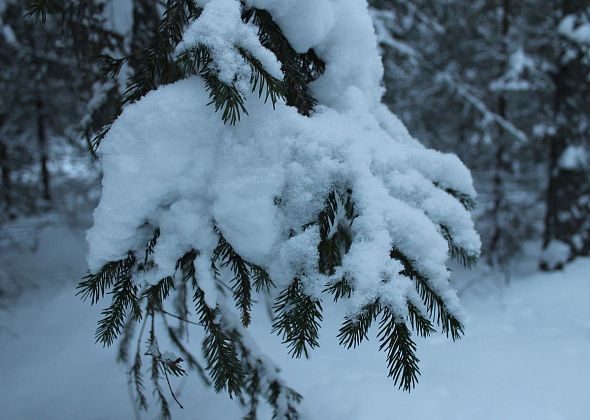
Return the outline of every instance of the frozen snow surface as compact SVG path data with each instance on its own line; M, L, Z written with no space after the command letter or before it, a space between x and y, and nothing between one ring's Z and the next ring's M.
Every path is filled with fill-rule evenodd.
M590 415L590 364L587 357L590 347L590 307L587 301L590 291L590 259L579 259L558 273L542 274L524 266L506 287L478 272L458 275L465 292L463 300L467 312L466 336L455 344L441 336L419 342L422 376L417 388L410 394L397 390L386 376L384 357L374 346L374 337L353 351L339 347L335 335L342 316L335 307L328 309L320 336L321 347L312 352L310 360L292 360L278 337L270 334L270 324L259 304L252 333L260 350L282 368L283 378L305 396L304 407L308 420L499 420L587 420ZM39 245L19 263L17 257L23 257L23 250L2 251L3 261L13 261L12 267L3 266L9 276L35 266L39 284L38 292L30 292L8 310L0 312L0 419L49 420L75 419L104 420L133 419L134 415L127 388L126 367L115 363L115 348L105 349L94 343L93 333L99 313L76 297L73 281L84 273L84 241L79 232L54 226L41 232ZM194 373L185 380L174 380L173 384L185 409L172 405L174 419L235 420L242 415L237 403L203 386ZM55 261L56 243L66 249L80 249L57 267ZM199 353L199 328L191 330L191 347ZM148 412L143 419L157 419L156 412ZM263 406L260 419L271 418Z

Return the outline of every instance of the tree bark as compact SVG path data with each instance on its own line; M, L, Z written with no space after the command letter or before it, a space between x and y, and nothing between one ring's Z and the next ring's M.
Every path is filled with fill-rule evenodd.
M2 196L4 203L5 213L11 218L13 217L12 210L13 201L12 200L12 184L11 173L10 168L8 163L7 148L4 142L0 141L0 166L2 185Z
M487 260L489 265L503 264L503 258L499 255L500 249L503 245L503 231L506 227L503 224L500 215L506 205L505 188L504 181L506 169L505 156L507 144L504 137L504 133L500 130L496 143L496 151L495 155L493 185L493 201L492 214L494 221L494 229L489 243L488 256ZM503 55L502 71L504 72L508 65L508 35L510 27L510 0L502 0L502 23L501 32L503 45L502 49ZM497 105L498 115L505 119L507 116L507 101L504 94L501 91Z
M39 158L40 170L42 185L42 198L48 202L51 201L50 178L50 173L48 169L48 148L47 135L44 116L43 113L43 102L39 96L36 101L37 133L37 137L39 152Z
M548 247L552 241L560 241L570 246L570 260L577 255L590 255L590 186L588 168L580 167L565 167L560 163L564 152L571 146L585 146L588 151L589 129L580 129L581 121L589 122L590 108L588 99L590 94L590 84L586 78L590 69L579 53L577 58L564 60L564 54L571 54L571 48L567 48L565 40L561 40L558 69L554 76L555 87L553 108L555 132L549 137L548 182L546 201L546 210L543 243L544 248ZM561 2L560 9L561 18L572 13L582 13L586 6L585 1L568 0ZM548 266L545 261L541 261L541 269L561 268Z

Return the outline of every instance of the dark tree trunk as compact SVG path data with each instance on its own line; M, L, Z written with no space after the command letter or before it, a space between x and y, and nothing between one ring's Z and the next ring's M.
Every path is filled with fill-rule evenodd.
M4 204L4 208L5 212L8 216L12 218L13 214L12 213L12 184L10 167L9 166L7 153L8 155L7 147L4 142L0 141L0 166L2 185L2 197Z
M37 132L37 137L39 152L39 158L40 170L42 185L42 196L47 202L51 201L50 178L50 173L48 169L48 148L47 135L44 116L43 102L41 98L37 98L36 102Z
M582 146L588 148L590 132L588 128L579 128L587 124L590 113L590 83L587 78L590 68L584 61L581 52L573 59L564 59L565 54L571 54L572 48L560 47L558 70L554 76L555 91L553 108L556 131L549 139L548 182L543 246L546 250L554 240L568 244L570 251L569 260L579 255L588 255L590 251L590 188L588 167L563 165L562 158L565 151L572 146ZM561 16L582 12L587 6L586 1L570 0L561 3ZM559 268L563 264L551 265L545 259L541 263L541 268L546 269ZM562 40L565 46L566 40Z
M493 231L488 245L487 256L488 264L492 265L503 264L504 260L501 249L505 244L505 227L501 215L507 204L506 202L504 181L506 177L506 137L501 129L495 142L496 142L496 149L494 166L493 189L493 205L492 209L493 225ZM503 72L506 68L508 64L508 35L510 27L510 0L503 0L502 5L502 25L501 30L503 46L502 50L504 55L503 62L501 67ZM497 113L503 118L507 118L507 101L503 93L500 93L497 105Z

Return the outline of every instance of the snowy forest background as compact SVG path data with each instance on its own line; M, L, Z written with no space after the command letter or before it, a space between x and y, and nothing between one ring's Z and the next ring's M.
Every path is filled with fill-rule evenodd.
M311 418L332 419L590 419L590 365L586 357L590 348L589 269L590 235L590 3L586 0L479 0L475 1L371 0L370 11L384 65L385 103L405 124L412 136L430 148L456 154L471 171L478 196L473 215L482 243L480 260L472 270L453 265L453 282L467 314L464 339L454 343L443 336L417 341L421 368L420 384L409 394L395 388L384 372L383 356L371 342L349 351L339 346L335 335L342 313L326 308L320 343L308 359L291 359L267 320L251 327L259 346L280 367L286 381L304 396L303 412ZM87 272L85 231L92 225L92 213L100 197L101 166L96 147L129 98L127 79L138 81L146 65L134 53L149 48L169 2L144 0L22 1L0 0L0 174L0 418L132 418L139 415L128 378L129 362L117 349L94 344L94 329L99 313L75 297L75 286ZM170 401L173 418L227 419L244 415L238 403L206 386L197 375L189 375L171 384L185 409ZM144 418L158 418L157 404L151 404ZM269 407L262 407L260 418L269 418ZM124 64L116 58L131 56Z

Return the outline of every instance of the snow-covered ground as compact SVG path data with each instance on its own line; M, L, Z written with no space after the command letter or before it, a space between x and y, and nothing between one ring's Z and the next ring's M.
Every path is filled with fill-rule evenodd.
M520 420L590 420L590 303L590 259L579 259L560 273L536 273L531 264L522 266L507 286L489 276L487 281L480 272L459 275L464 288L463 301L468 317L465 339L454 344L442 336L419 342L422 376L418 387L409 395L394 388L386 373L384 355L377 350L374 338L356 350L345 350L338 346L335 335L342 315L337 308L327 309L319 347L309 360L291 360L277 337L269 335L270 325L261 309L253 332L265 353L281 366L287 382L305 396L305 408L311 419L327 420L331 419ZM0 251L0 273L5 279L18 274L18 280L36 284L36 288L12 300L7 309L0 310L0 419L133 419L134 415L128 391L125 367L115 363L115 349L104 349L94 343L93 337L98 311L76 298L74 285L85 269L84 258L86 247L81 229L52 224L45 227L32 248ZM174 418L216 420L240 418L241 412L236 403L203 387L195 374L175 383L185 410L174 407ZM150 413L144 418L157 418Z

